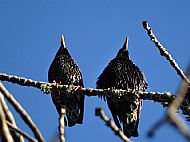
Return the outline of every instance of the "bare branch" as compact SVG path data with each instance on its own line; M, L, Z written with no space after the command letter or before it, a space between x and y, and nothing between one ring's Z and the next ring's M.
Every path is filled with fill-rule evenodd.
M115 125L113 121L106 116L102 108L96 108L95 113L95 115L100 117L106 124L106 126L110 127L112 130L113 131L114 131L116 135L120 137L123 141L127 142L131 142L130 139L129 140L125 134L124 136L124 133Z
M167 122L167 117L162 117L161 119L154 124L148 132L148 137L152 138L155 134L155 133L161 126Z
M64 116L66 112L67 111L63 108L61 108L61 110L59 122L60 122L59 125L60 138L60 142L65 142L64 131Z
M1 100L0 101L0 134L3 142L13 142L13 139L11 135L6 122L6 118L4 113ZM1 138L0 140L1 142Z
M157 129L163 125L166 121L173 125L189 142L190 140L190 131L186 124L184 122L176 113L176 112L183 102L188 90L189 86L190 86L190 82L188 78L183 72L182 70L166 49L161 44L157 39L152 30L149 26L147 21L143 21L142 23L145 30L146 28L147 32L147 33L156 46L160 51L161 56L165 56L172 66L176 71L178 75L182 78L183 81L178 94L179 94L172 102L169 107L166 115L161 120L156 123L149 133L149 135L153 135L156 129ZM188 74L190 74L190 67L189 65ZM183 109L183 107L180 108Z
M148 132L148 136L151 137L153 137L156 131L163 125L167 123L169 123L175 128L189 141L190 139L190 133L189 129L181 118L177 115L175 114L177 113L173 113L169 114L168 111L160 120L156 122Z
M184 119L182 119L177 115L173 113L172 113L170 114L169 115L169 121L167 121L171 123L169 124L173 124L171 125L175 127L173 128L176 128L189 142L190 140L190 130L183 120Z
M7 121L7 124L11 132L12 131L18 133L26 138L28 141L32 142L36 142L38 141L34 139L29 135L25 132L14 126L14 125Z
M56 134L53 134L49 141L50 142L59 142L57 141L61 138L59 138L60 136L58 132L54 133Z
M157 39L155 35L154 35L152 30L147 21L143 21L142 24L145 30L146 28L147 32L147 33L150 38L154 43L157 48L159 49L161 56L165 56L168 61L169 61L172 66L176 71L179 76L189 84L190 84L190 82L186 76L180 68L179 66L169 53L165 47L164 49L164 47Z
M37 127L30 117L27 113L22 107L15 99L8 91L3 85L0 81L0 91L6 98L14 107L16 111L17 111L28 126L30 127L34 134L36 138L39 142L44 142L44 139Z
M168 109L168 113L169 121L176 129L177 127L177 129L186 139L190 141L190 131L186 124L185 123L176 113L177 109L179 108L183 101L188 90L188 88L190 84L188 84L184 79L179 90L179 92L177 96L172 102ZM190 75L190 63L189 66L187 73L187 77L188 76Z
M12 124L15 128L17 128L16 123L13 116L6 103L4 99L4 97L1 93L0 91L0 98L2 106L3 109L6 117L6 120ZM21 138L23 137L16 133L11 133L13 138L15 139L13 140L20 142L24 142L23 138Z
M57 85L45 82L40 81L36 81L34 80L16 76L4 74L5 73L0 73L0 80L5 81L12 82L10 83L15 83L22 86L34 87L40 89L46 93L48 94L49 93L52 91L57 91L64 92L60 95L65 94L70 94L85 95L90 97L93 96L105 96L114 98L115 97L119 97L124 96L129 99L133 97L134 97L133 93L138 94L141 99L147 100L151 100L155 102L160 102L165 104L168 105L176 96L174 95L170 92L162 92L164 93L158 92L149 92L135 91L130 89L126 90L116 89L115 90L111 89L100 89L88 88L84 88L78 89L76 92L76 87L78 86L68 85ZM185 103L184 102L181 109L183 109L186 111L186 115L190 115L190 111L185 110L189 104Z
M16 76L4 74L5 73L0 73L0 80L3 81L7 81L13 83L15 83L22 86L34 87L42 90L46 93L50 93L52 91L58 91L66 93L64 94L69 94L76 93L80 95L93 96L100 96L115 97L119 97L124 96L129 99L132 97L134 97L134 95L131 95L130 97L131 92L139 94L140 98L144 99L145 100L152 100L156 102L171 102L175 97L176 96L169 92L159 93L161 92L145 92L139 91L133 92L135 91L130 89L126 90L116 89L115 90L109 89L102 89L86 88L82 88L75 91L77 86L69 85L57 85L45 82L37 81L34 80ZM124 95L127 94L129 95Z
M139 91L135 92L135 91L130 89L126 90L122 90L116 89L115 90L111 89L102 89L86 88L82 88L79 90L75 91L77 86L69 85L57 85L45 82L36 81L29 79L21 77L13 76L5 74L0 73L0 80L5 81L10 81L8 82L16 83L23 86L31 86L42 90L46 92L44 93L49 93L52 91L58 90L63 93L60 94L63 95L69 95L71 94L84 95L84 94L88 96L99 96L116 97L120 97L122 96L129 99L136 97L132 94L134 93L139 95L139 97L145 100L152 100L155 102L160 102L169 105L173 99L174 100L176 97L176 96L169 92L159 93L161 92L145 92ZM190 115L190 111L187 112L186 110L189 106L190 105L185 102L181 105L181 109L186 111L186 115ZM59 133L61 134L60 136L63 134Z

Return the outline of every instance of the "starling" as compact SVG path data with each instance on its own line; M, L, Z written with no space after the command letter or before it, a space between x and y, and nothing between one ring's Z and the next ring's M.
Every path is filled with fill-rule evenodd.
M65 45L64 37L62 34L61 41L61 45L51 65L50 66L48 74L48 79L50 83L54 83L64 85L73 85L81 87L84 87L82 75L78 66L74 60L71 56L68 50ZM66 108L65 125L71 127L75 125L76 124L82 124L83 122L84 102L84 96L79 95L67 96L63 94L62 93L61 95L59 91L53 91L51 94L52 99L55 106L59 114L61 113L61 108Z
M101 89L105 89L109 88L114 89L123 89L125 90L130 89L140 91L145 91L146 88L147 90L148 85L146 81L146 79L144 75L136 65L129 59L128 46L128 38L126 38L126 40L123 46L119 51L114 59L110 61L110 62L99 77L97 81L97 87L95 88ZM136 137L138 136L138 126L142 104L142 100L138 98L137 97L131 100L127 99L128 98L120 97L116 98L106 97L107 103L110 110L115 123L122 131L120 123L124 124L123 125L123 131L126 136L131 137L131 136Z

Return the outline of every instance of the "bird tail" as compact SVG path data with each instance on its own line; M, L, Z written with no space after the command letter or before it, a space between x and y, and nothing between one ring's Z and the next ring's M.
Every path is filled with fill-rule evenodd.
M139 119L135 120L134 121L127 124L124 124L123 127L123 131L125 135L129 138L132 136L134 137L138 137L139 135L138 131L138 127Z
M69 127L71 127L77 124L82 124L83 122L83 116L82 118L81 114L77 113L79 112L74 110L74 109L69 108L68 110L67 108L66 117L65 116L66 120L65 118L66 121L65 125Z
M60 98L60 93L55 92L53 93L52 94L52 99L54 103L59 114L60 114L60 109L64 107L66 110L66 114L64 118L65 122L65 126L67 126L71 127L75 125L76 124L82 124L83 122L84 105L84 96L80 96L66 97L64 95L61 97Z
M68 126L71 127L75 125L76 124L81 124L83 123L84 107L84 96L75 96L67 98L66 103L67 103L66 108L67 106L66 110L66 114L68 122Z
M82 95L80 101L80 113L77 123L79 124L83 124L84 108L84 101L85 97L86 96Z
M137 103L138 104L136 109L132 112L125 115L125 120L127 121L123 121L123 131L125 135L129 138L132 136L134 137L138 137L139 135L138 130L138 126L140 117L140 113L142 106L142 101L141 99L138 101L136 101L140 103L139 104Z

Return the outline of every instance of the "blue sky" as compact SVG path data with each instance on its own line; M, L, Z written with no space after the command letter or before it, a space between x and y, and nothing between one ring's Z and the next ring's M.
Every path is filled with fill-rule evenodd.
M60 38L61 34L65 35L66 44L70 52L79 65L83 75L85 87L95 87L95 83L97 78L109 61L115 57L120 47L122 46L126 36L129 36L129 50L131 59L143 70L147 78L149 85L148 91L158 91L162 92L167 91L176 92L181 80L180 78L165 59L159 55L159 52L149 39L141 24L143 20L147 20L160 41L168 50L179 64L182 69L185 70L189 61L189 54L190 50L189 46L190 20L189 14L190 1L186 0L180 1L175 0L171 1L157 0L134 1L126 0L82 0L78 1L70 0L41 0L23 1L25 0L10 1L0 0L0 46L1 52L0 61L0 72L26 77L36 80L47 81L47 75L48 69L60 45ZM38 126L47 141L50 140L57 130L58 120L58 115L51 100L51 97L34 88L28 88L3 82L4 84L32 117L34 121ZM86 141L96 142L97 141L103 142L110 141L121 141L109 128L108 129L99 118L94 115L95 107L102 107L110 118L111 115L104 101L94 97L86 97L85 102L85 110L84 125L80 125L70 128L66 128L66 134L67 142ZM165 110L160 104L149 101L144 101L139 127L140 137L131 139L136 142L154 141L152 142L169 141L184 141L183 137L177 133L177 131L167 125L161 128L153 139L148 139L146 136L147 132L152 125L163 116ZM14 113L18 126L23 129L32 134L17 113Z

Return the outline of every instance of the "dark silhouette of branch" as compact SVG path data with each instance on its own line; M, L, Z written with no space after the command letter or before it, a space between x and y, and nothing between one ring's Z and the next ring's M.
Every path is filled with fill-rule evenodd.
M2 95L0 91L0 98L2 107L5 114L5 115L7 122L8 122L13 126L16 128L17 128L16 123L13 116L6 103L4 98L3 93ZM11 134L15 141L20 142L24 142L23 137L18 134L13 132L12 134L11 132Z
M161 126L167 122L167 117L163 117L158 121L156 122L158 123L156 123L152 126L148 132L148 137L152 138L155 134L155 133Z
M175 128L189 141L190 141L190 130L182 119L178 116L176 112L179 107L180 106L187 91L188 85L184 80L181 86L181 90L180 88L179 94L173 101L170 105L167 112L159 121L154 124L150 130L149 129L148 136L150 137L154 136L155 132L163 125L167 123L165 122L169 123Z
M190 112L190 86L188 86L188 88L185 98L183 102L183 105L180 106L180 110L181 109L183 114L186 115L186 121L190 121L190 114L189 116ZM190 74L189 72L188 74ZM189 64L190 66L190 63ZM190 72L190 69L189 70Z
M127 142L131 142L130 139L127 138L127 136L125 136L123 132L117 127L113 121L106 116L102 108L96 108L95 113L95 115L100 117L106 124L106 126L110 127L112 130L113 131L114 131L116 135L120 137L123 141Z
M60 138L60 142L65 142L64 131L64 116L66 112L66 111L63 107L61 110L59 122L59 128Z
M37 142L37 140L33 139L30 135L16 127L14 125L7 121L7 124L10 130L11 131L15 132L25 137L28 141L33 142Z
M168 61L169 61L172 66L176 71L179 76L189 84L190 84L190 82L186 76L180 68L179 66L169 53L165 47L164 49L164 47L157 39L155 35L154 35L152 30L147 21L143 21L142 24L145 30L147 30L147 33L150 38L154 43L157 48L159 49L161 56L165 56Z
M189 85L190 85L189 81L188 79L188 83L186 80L183 80L183 81L180 88L177 96L172 102L168 109L168 113L169 121L175 128L177 128L178 131L189 141L190 141L190 131L189 129L183 120L184 119L182 119L178 116L177 116L176 112L178 108L179 108L183 101L187 93ZM190 63L189 66L186 74L188 75L186 76L190 76Z
M22 107L15 99L8 91L3 85L0 81L0 91L13 106L20 115L27 125L30 127L34 134L36 138L39 142L44 142L44 139L37 127L30 117L27 113Z
M13 139L8 128L6 121L6 117L4 113L1 100L0 101L0 134L2 139L0 139L0 141L7 142L13 142Z
M58 132L55 132L50 139L49 142L58 142L59 138L60 137Z
M147 21L144 21L142 22L144 29L146 29L148 34L150 38L158 48L160 51L161 56L165 56L172 66L176 71L178 75L182 78L183 81L181 86L179 90L179 92L177 96L171 103L165 116L155 124L152 128L149 133L149 136L152 136L159 127L160 127L167 122L171 124L173 126L189 141L190 141L190 131L189 129L182 119L178 116L176 112L181 105L184 101L185 97L188 92L187 92L190 85L190 81L189 81L188 77L190 73L190 64L187 72L187 77L180 68L179 66L168 52L161 44L157 39L152 30ZM181 108L183 108L182 106Z

